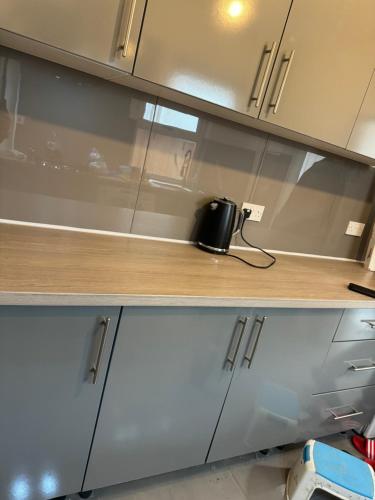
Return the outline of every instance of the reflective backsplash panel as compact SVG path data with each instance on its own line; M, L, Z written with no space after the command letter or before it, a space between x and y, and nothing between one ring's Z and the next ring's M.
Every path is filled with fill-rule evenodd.
M247 222L245 234L252 243L271 249L353 258L362 257L362 238L344 235L349 220L367 222L370 216L375 186L375 169L331 155L162 100L58 65L0 47L0 218L100 229L189 240L195 223L195 212L212 196L225 196L240 204L245 201L266 206L261 222Z

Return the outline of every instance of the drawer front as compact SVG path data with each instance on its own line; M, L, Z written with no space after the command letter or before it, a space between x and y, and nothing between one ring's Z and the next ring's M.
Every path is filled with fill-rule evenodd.
M312 396L308 412L308 416L301 427L302 430L300 438L303 439L314 438L352 429L360 430L362 427L370 422L375 412L375 386L353 389Z
M319 383L314 391L316 393L323 393L340 390L366 386L375 385L375 340L366 340L359 342L353 341L332 343L326 360L319 375Z
M354 310L345 310L336 333L334 341L337 342L341 341L362 340L368 340L372 339L375 340L375 309L356 309Z

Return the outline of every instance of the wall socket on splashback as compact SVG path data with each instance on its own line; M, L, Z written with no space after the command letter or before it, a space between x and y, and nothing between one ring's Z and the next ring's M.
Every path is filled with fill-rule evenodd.
M345 232L346 235L361 237L365 226L365 224L354 221L349 221L348 225Z
M265 207L263 206L245 202L242 205L242 210L245 209L249 209L251 210L251 214L248 220L260 222L262 218Z

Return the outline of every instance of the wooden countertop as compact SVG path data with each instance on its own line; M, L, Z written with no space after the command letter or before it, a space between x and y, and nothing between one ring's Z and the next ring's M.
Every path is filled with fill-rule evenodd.
M226 256L218 256L206 253L190 245L116 236L111 236L8 224L0 224L0 305L162 305L256 307L262 306L275 307L375 308L374 300L349 291L346 286L350 281L370 287L375 288L375 274L365 270L361 264L324 259L279 255L276 265L266 270L254 269ZM236 252L245 258L261 263L263 258L252 252Z

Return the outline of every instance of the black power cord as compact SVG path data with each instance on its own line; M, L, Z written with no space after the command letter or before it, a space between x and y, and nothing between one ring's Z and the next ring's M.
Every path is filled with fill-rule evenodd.
M254 264L236 255L227 253L226 255L236 259L252 267L260 269L267 269L274 265L276 261L276 257L266 251L260 247L252 244L244 237L243 230L245 222L251 215L251 210L247 209L243 209L243 218L240 227L240 235L243 241L250 247L260 251L267 256L273 260L268 264L264 265L260 265Z

